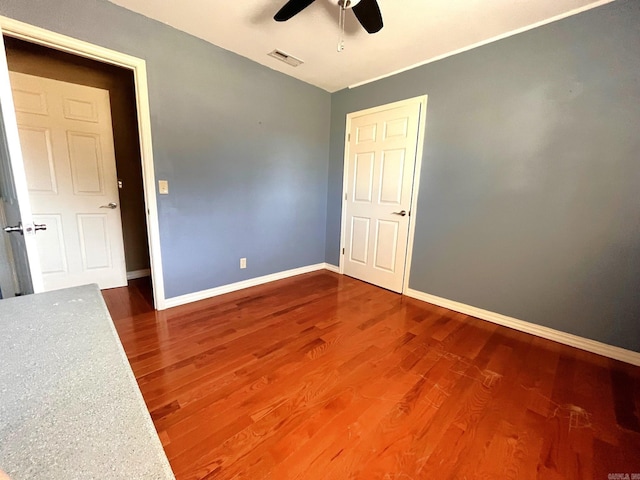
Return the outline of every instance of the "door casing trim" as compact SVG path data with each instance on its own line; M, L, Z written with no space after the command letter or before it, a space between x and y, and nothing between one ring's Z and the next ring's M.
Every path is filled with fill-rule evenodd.
M133 72L136 98L136 105L138 116L139 138L143 179L143 186L147 220L148 242L155 308L159 310L165 309L165 299L159 228L159 220L155 187L156 182L154 168L152 144L150 110L146 64L145 60L102 47L6 17L0 15L0 26L5 35L101 62L125 68Z
M346 207L345 194L348 190L348 184L349 134L351 130L351 123L353 118L395 108L418 104L420 105L417 137L416 158L412 183L411 202L409 221L409 228L404 270L402 291L403 295L409 287L410 274L415 232L415 223L421 171L424 146L424 139L426 127L427 95L423 95L362 110L348 113L346 117L346 125L344 139L343 178L343 186L341 196L342 207L341 212L341 223L339 273L344 275L344 256L343 252L346 247L346 241L345 237L346 231Z

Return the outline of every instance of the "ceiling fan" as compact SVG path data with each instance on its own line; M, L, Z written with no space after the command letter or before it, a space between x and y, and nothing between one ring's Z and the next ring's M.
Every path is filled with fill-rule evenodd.
M380 31L383 26L383 22L380 9L376 0L332 0L330 1L340 7L341 11L341 27L344 27L344 14L347 9L352 9L357 19L367 32L371 34ZM275 14L274 19L279 22L286 21L299 13L314 2L316 0L290 0Z

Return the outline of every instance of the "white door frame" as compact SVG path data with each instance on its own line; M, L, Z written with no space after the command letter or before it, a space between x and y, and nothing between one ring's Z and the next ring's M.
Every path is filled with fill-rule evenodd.
M339 273L344 275L344 253L346 246L345 234L346 230L346 193L348 189L349 147L349 134L351 130L351 122L354 117L371 114L394 108L420 104L420 112L416 153L416 159L412 184L411 203L409 221L409 230L403 278L402 295L409 289L409 281L415 231L415 221L417 209L417 203L424 145L424 139L426 124L427 95L424 95L359 111L348 113L346 117L346 124L344 144L343 175L341 231Z
M166 308L160 243L158 211L155 190L155 178L152 147L151 124L146 65L145 60L56 33L0 15L0 26L5 35L76 55L125 68L133 72L136 98L144 195L147 217L148 245L155 307L158 311Z

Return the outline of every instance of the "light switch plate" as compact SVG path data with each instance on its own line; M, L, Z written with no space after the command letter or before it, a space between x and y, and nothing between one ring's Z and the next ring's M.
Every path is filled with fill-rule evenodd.
M168 181L166 180L159 180L158 183L159 190L159 194L165 194L165 195L169 193Z

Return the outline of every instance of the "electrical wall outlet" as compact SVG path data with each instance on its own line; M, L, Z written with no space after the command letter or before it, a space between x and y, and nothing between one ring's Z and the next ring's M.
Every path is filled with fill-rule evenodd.
M240 258L240 269L246 269L247 265L246 264L246 258Z

